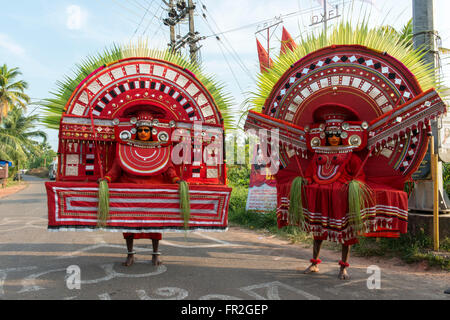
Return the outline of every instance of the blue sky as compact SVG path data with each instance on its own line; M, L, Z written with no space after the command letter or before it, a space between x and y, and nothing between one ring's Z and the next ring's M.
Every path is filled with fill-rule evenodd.
M2 17L0 21L0 64L6 63L10 67L19 67L23 74L22 78L29 83L28 95L35 101L50 97L50 92L56 88L55 83L71 72L75 64L79 62L88 55L92 55L115 43L125 43L147 36L154 47L161 48L167 46L169 35L168 27L161 24L160 17L166 14L161 7L162 0L58 0L22 0L10 1L2 0ZM275 17L282 17L283 22L275 31L272 38L273 52L279 52L277 41L281 37L281 25L285 26L294 38L303 33L315 31L321 26L310 27L312 17L320 14L321 10L317 0L294 0L281 2L276 0L245 0L241 1L229 0L197 0L198 12L196 19L196 28L206 39L201 41L201 56L207 72L215 74L220 81L226 83L228 91L234 96L237 108L244 98L244 93L254 89L254 76L258 70L258 60L256 51L255 32L266 23L271 23ZM346 7L340 12L346 12L353 1L354 12L369 12L372 25L389 24L399 29L412 17L411 0L330 0L330 3ZM450 10L450 0L435 0L435 28L441 37L443 47L450 48L450 23L447 15ZM55 150L57 146L57 131L48 129L49 141ZM450 83L450 70L445 66L444 77ZM180 25L179 32L184 35L187 30L187 25ZM220 43L212 34L223 32ZM30 105L28 112L40 112ZM442 61L449 64L448 58ZM204 12L206 19L201 16Z

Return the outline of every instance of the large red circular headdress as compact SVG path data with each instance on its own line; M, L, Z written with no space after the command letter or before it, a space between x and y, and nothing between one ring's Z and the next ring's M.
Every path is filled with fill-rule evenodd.
M265 103L260 117L291 124L292 132L297 131L301 134L302 128L306 128L317 121L320 109L324 106L341 110L351 110L354 115L353 119L360 122L368 133L371 129L373 135L379 135L382 130L386 137L379 141L367 135L367 146L375 150L366 165L366 175L376 177L384 176L408 178L419 166L427 149L428 133L427 126L430 116L417 123L404 121L400 126L405 126L398 131L390 133L388 124L381 128L376 120L388 118L392 113L392 122L402 118L394 115L400 107L424 94L414 75L398 60L387 54L358 45L337 45L320 49L304 57L291 66L278 81ZM302 154L302 142L295 144L286 142L281 145L280 156L281 167L288 167L294 154ZM309 157L303 154L302 161L306 167ZM308 142L304 142L309 150Z

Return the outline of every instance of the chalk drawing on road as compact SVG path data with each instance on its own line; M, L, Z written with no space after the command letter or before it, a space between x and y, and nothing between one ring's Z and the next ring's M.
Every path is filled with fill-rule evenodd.
M149 272L140 274L127 274L114 271L114 264L106 264L101 266L104 270L107 276L101 278L90 280L82 280L80 284L94 284L99 283L104 281L108 281L115 278L138 278L149 277L159 275L167 271L167 267L164 265L157 266L154 271ZM143 263L147 264L147 262L141 262L137 261L135 264Z
M186 298L189 294L187 290L175 287L164 287L156 290L155 289L155 293L159 296L164 297L164 299L152 297L148 296L145 290L136 290L136 292L140 300L182 300Z
M127 274L118 272L114 270L114 264L106 264L100 266L104 271L106 275L102 277L96 279L86 280L81 280L80 283L81 285L92 284L96 284L114 279L115 278L141 278L154 276L159 275L167 271L167 267L163 265L157 266L154 271L138 274ZM49 289L41 286L37 285L37 279L45 275L52 273L62 272L66 275L67 268L60 268L58 269L54 269L32 274L26 277L22 281L22 289L17 293L23 293L34 292L42 290ZM1 280L7 277L2 275L0 271L0 284L2 284ZM137 264L146 262L134 262ZM60 280L64 280L65 284L65 278Z
M26 228L47 229L47 220L43 218L22 218L24 219L16 218L3 218L0 223L0 232L5 233L5 232L9 232L26 229Z
M199 232L194 232L191 234L195 234L204 238L212 241L216 243L211 244L193 245L185 244L187 245L174 243L173 242L166 240L161 240L161 244L167 245L180 248L208 248L221 247L238 246L242 246L238 244L235 244L222 240L213 237Z
M36 280L42 276L50 273L59 272L66 272L66 268L63 268L59 269L55 269L33 274L28 276L22 280L22 289L17 293L22 293L33 292L41 290L45 290L46 288L39 286L36 284Z
M110 295L107 293L102 293L104 294L99 294L98 296L100 300L112 300Z
M8 274L13 272L17 272L28 271L37 269L37 267L33 266L28 266L30 267L9 268L0 270L0 298L4 296L5 292L4 291L4 283L7 278Z
M186 245L174 243L170 241L166 240L161 240L160 243L164 245L181 248L208 248L219 247L238 246L242 245L235 244L206 235L202 233L194 232L194 233L215 243L211 244L199 245ZM102 248L118 248L126 251L126 245L120 245L108 244L103 240L97 239L102 242L93 245L87 246L81 249L64 254L57 257L53 258L54 259L75 258L80 256L84 253ZM153 252L153 248L147 248L139 246L134 246L135 253Z
M121 248L121 249L125 248L124 246L120 245L111 245L104 242L97 244L88 246L83 248L82 249L70 252L67 253L54 258L54 259L73 258L81 256L83 253L87 252L101 248Z
M241 288L239 289L242 291L258 300L281 300L279 293L279 288L283 288L287 290L291 291L309 300L320 300L320 298L305 291L282 283L278 281L273 281L275 282L271 282L254 285ZM266 296L262 296L254 291L262 288L265 292Z
M204 296L203 296L198 299L201 300L241 300L243 299L232 296L219 294L209 294Z

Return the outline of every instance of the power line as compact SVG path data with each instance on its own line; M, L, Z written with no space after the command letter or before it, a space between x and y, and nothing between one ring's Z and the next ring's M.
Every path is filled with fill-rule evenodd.
M142 16L138 13L125 6L120 2L117 0L112 0L116 3L121 7L130 12L135 16L137 17L141 17Z
M215 37L218 42L219 49L220 49L225 60L237 84L241 91L242 93L243 91L238 79L235 74L223 50L224 47L229 53L229 49L226 46L222 41L220 37ZM252 77L252 73L246 67L242 62L236 52L231 45L232 44L229 44L233 51L236 56L234 56L232 52L230 56L236 59L238 65L241 67L245 74L246 74L250 77L252 81L256 80ZM206 14L202 14L202 17L211 32L215 32L214 31L206 17ZM204 9L207 7L202 3ZM215 22L216 26L218 25Z
M152 17L153 16L149 21L146 28L145 29L142 34L143 35L147 33L148 29L153 21L153 17L156 18L157 21L160 21L162 19L162 11L159 17L157 17L158 12L162 10L163 9L162 6L159 6L156 13L152 13ZM159 27L161 27L162 23L160 22L159 23Z
M138 30L142 24L142 23L144 20L151 6L151 3L146 9L146 10L143 16L142 17L142 18L133 34L131 38L133 38L136 34Z
M222 36L228 44L228 45L231 49L231 51L227 48L225 44L221 41L221 37L217 36L216 35L216 39L223 44L224 47L236 61L237 63L241 68L244 72L244 73L250 77L252 81L255 81L253 74L247 67L243 62L238 54L235 50L231 43L226 36ZM202 9L209 15L212 21L215 25L217 29L220 33L220 29L214 18L212 16L207 9L205 4L200 1L202 5ZM202 16L211 32L215 32L214 31L211 26L210 26L205 14Z
M315 11L321 7L315 7L305 10L300 10L286 14L280 14L280 15L273 18L263 20L249 24L239 27L231 29L221 32L205 36L205 38L207 38L219 36L225 34L242 30L248 28L257 26L266 23L272 22L274 19L279 20L291 18L297 16ZM346 4L350 2L350 1L346 2L344 3Z
M132 18L126 17L124 16L123 12L121 12L118 14L122 19L126 19L126 20L134 25L136 25L136 21L131 19ZM127 8L125 7L126 10L130 12L134 15L133 16L137 15L132 11L128 10ZM119 4L122 8L123 6ZM100 1L102 0L98 0Z
M243 90L241 86L240 85L239 81L232 68L223 50L221 45L223 45L221 42L220 38L218 38L218 45L219 49L220 49L225 61L228 66L229 70L231 71L232 75L236 82L241 92L243 92ZM202 16L208 26L212 32L214 32L209 24L209 23L205 17L203 16Z

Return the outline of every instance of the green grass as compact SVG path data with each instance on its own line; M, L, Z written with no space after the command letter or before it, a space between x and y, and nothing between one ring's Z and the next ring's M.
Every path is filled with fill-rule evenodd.
M402 234L399 239L381 238L378 241L374 238L361 238L358 244L352 246L352 255L367 257L378 256L382 256L388 258L397 257L408 263L414 263L426 261L430 267L438 267L444 270L450 270L450 238L443 239L440 244L440 255L432 252L433 246L432 239L423 232L416 235ZM311 235L301 231L296 227L291 226L278 229L276 215L275 211L264 213L246 211L246 204L248 188L241 185L239 186L233 186L233 190L231 195L228 220L231 226L235 225L253 230L264 231L279 236L292 242L312 246L313 240ZM326 241L323 246L328 249L338 251L342 250L340 244Z
M398 257L408 264L425 261L427 262L429 266L438 267L444 270L450 271L450 238L445 238L440 245L439 253L433 252L433 243L431 238L422 231L420 233L413 235L408 233L406 234L402 234L399 239L381 238L377 241L373 238L361 238L358 244L354 245L352 249L355 254L359 256L371 256Z
M7 179L6 188L17 186L22 184L26 182L22 181L15 181L14 182L13 177L11 177Z
M279 229L277 223L277 219L275 210L265 213L250 211L246 211L246 203L248 191L248 187L234 186L232 192L230 201L229 214L228 218L231 225L235 225L253 230L265 231L282 237L289 240L294 243L312 244L312 237L308 234L299 230L298 228L290 226Z

